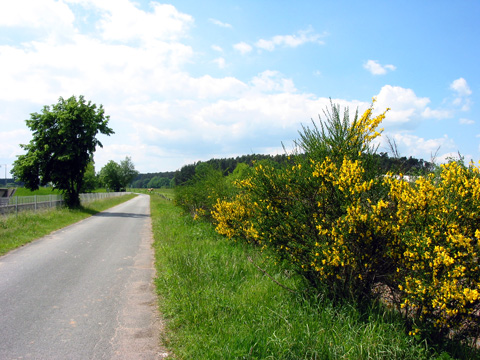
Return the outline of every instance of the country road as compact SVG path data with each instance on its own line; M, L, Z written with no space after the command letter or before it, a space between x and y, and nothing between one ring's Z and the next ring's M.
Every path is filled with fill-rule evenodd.
M166 353L158 345L161 323L157 311L157 303L153 285L154 271L149 196L139 194L136 198L37 240L0 258L0 359L157 359L165 357Z

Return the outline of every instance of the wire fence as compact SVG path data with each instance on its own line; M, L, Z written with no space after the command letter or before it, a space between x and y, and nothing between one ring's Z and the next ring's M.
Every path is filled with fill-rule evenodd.
M55 195L50 195L16 196L3 199L0 198L0 214L18 213L20 211L24 211L28 210L35 211L48 208L63 206L64 200L62 195ZM82 205L86 204L93 201L130 194L130 192L106 192L104 193L90 193L80 194L80 200Z

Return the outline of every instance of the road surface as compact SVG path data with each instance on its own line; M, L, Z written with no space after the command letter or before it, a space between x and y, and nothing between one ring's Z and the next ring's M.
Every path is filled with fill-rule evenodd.
M149 196L141 195L129 201L51 234L0 258L0 359L160 359L168 356L158 345L161 322L158 316L156 298L152 281L154 274Z

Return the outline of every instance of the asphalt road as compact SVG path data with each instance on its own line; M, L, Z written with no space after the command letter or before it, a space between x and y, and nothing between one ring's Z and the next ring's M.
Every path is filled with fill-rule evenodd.
M0 258L0 359L156 359L168 356L158 345L159 333L161 327L152 279L154 275L149 196L141 195L127 202L35 241Z

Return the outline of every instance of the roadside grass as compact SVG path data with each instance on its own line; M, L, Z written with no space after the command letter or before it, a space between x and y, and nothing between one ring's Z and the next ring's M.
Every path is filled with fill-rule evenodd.
M74 223L90 216L126 201L136 196L132 194L122 196L94 201L79 209L70 210L66 208L57 208L42 210L36 212L30 211L19 212L18 214L4 215L0 215L0 255L2 255L13 249L14 249L61 228Z
M450 359L447 353L437 356L422 342L405 334L405 327L395 314L378 305L361 312L355 306L348 304L336 304L321 295L314 296L302 294L303 285L300 278L282 269L262 254L240 243L236 243L218 235L210 224L193 220L190 216L184 215L179 207L159 196L151 196L151 207L157 275L156 282L161 311L166 321L166 329L163 341L177 359L416 359ZM255 263L281 284L294 290L296 295L279 286L249 261L247 257L253 258Z

